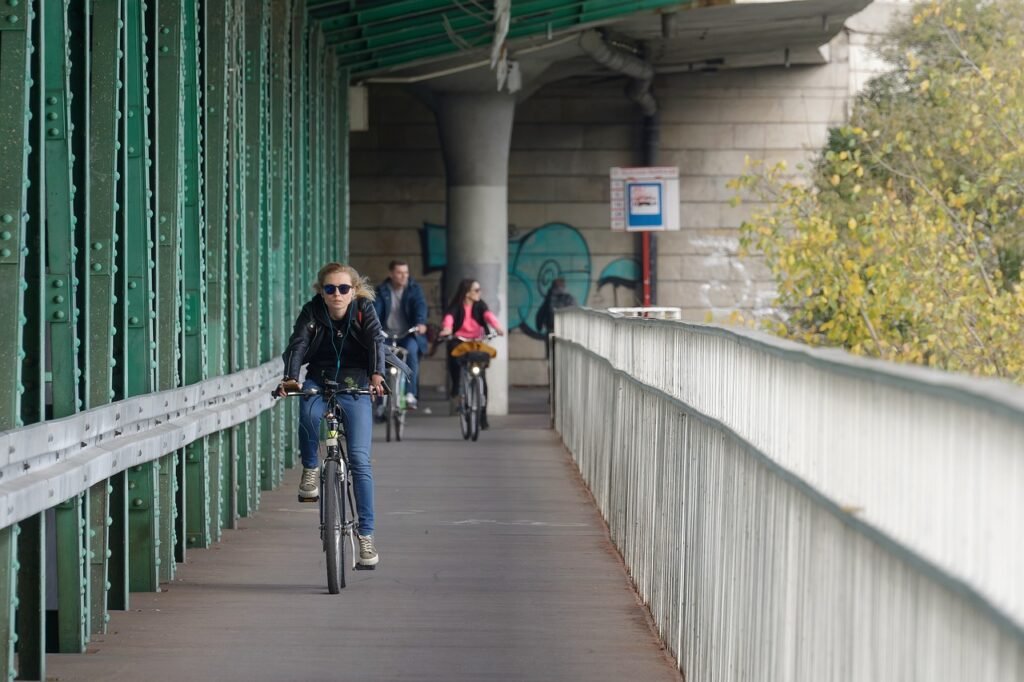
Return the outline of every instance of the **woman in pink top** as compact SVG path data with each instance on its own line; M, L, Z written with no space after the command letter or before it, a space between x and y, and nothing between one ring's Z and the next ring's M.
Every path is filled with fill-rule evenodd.
M460 283L446 310L442 322L440 336L451 336L447 346L448 367L451 379L451 397L457 397L459 389L459 367L457 361L451 356L451 352L460 342L455 336L471 339L483 339L490 329L499 335L504 335L497 318L488 308L487 304L481 299L481 287L478 281L473 279L464 279ZM486 410L481 415L481 428L487 429Z

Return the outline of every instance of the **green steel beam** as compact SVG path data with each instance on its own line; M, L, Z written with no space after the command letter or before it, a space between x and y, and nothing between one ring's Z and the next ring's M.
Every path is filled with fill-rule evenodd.
M266 4L265 0L254 0L245 6L244 47L245 156L246 160L245 226L247 249L247 270L243 282L254 295L247 297L245 310L246 366L252 367L259 363L261 356L261 301L264 290L262 266L264 246L262 240L263 224L262 149L265 121L265 101L263 88L265 61L264 46L265 42ZM250 421L247 427L247 447L240 454L240 477L244 471L245 495L241 497L239 513L247 517L258 509L259 502L261 458L259 448L263 441L261 431L262 419L258 417Z
M207 298L205 278L206 262L206 229L203 219L203 196L202 155L203 134L200 115L199 26L198 5L196 0L184 0L183 5L182 41L183 47L184 149L183 272L185 301L183 364L184 384L191 384L207 378ZM209 525L209 470L207 437L186 447L185 460L183 529L178 539L183 543L178 549L178 559L184 561L184 547L205 547L210 544Z
M129 507L128 546L130 555L128 561L130 569L129 582L130 591L159 592L159 565L161 561L159 523L160 514L159 499L157 495L159 463L153 462L143 465L132 467L127 473L127 495Z
M118 311L118 326L124 329L123 343L118 344L118 384L120 397L130 397L147 393L156 389L155 293L153 289L154 255L152 193L150 177L152 143L149 128L150 107L145 45L146 29L142 0L126 0L126 113L125 134L127 139L124 231L119 242L118 258L120 263L119 298L124 304Z
M92 29L84 3L65 3L67 35L66 51L69 77L69 132L72 211L73 220L77 221L71 231L74 259L74 275L76 282L75 303L78 313L76 317L76 343L77 365L81 374L82 392L76 403L79 409L87 408L89 385L91 279L89 275L90 249L92 226L90 173L92 140L91 113Z
M77 220L73 213L74 187L72 183L72 167L70 111L70 65L67 55L68 25L64 0L43 0L41 17L43 36L43 87L45 95L43 113L45 131L44 156L45 207L46 233L45 240L46 270L43 276L45 321L49 345L49 371L47 375L51 396L49 419L74 414L80 406L79 383L76 290L79 283L75 273L75 255L74 236Z
M129 554L129 519L128 472L122 472L109 479L108 544L109 549L107 571L108 576L107 605L108 610L127 610L129 606L130 577Z
M120 207L118 202L120 142L123 36L124 31L105 29L92 32L91 42L88 144L88 205L87 238L84 245L89 257L83 259L87 274L82 278L87 290L86 326L86 408L110 402L114 398L113 386L114 340L118 331L114 323L115 287L117 235L116 228ZM122 26L122 0L92 0L93 20L97 26L108 27Z
M183 124L183 71L182 0L151 0L149 5L155 28L152 82L156 105L152 114L155 119L156 216L157 346L157 388L164 391L181 385L182 335L184 310L182 291L183 249ZM160 499L160 556L159 573L161 582L169 582L175 575L175 558L180 558L176 531L181 510L177 502L179 456L173 452L160 460L158 495Z
M125 0L126 32L125 98L127 115L124 127L127 143L126 155L125 218L118 256L122 266L117 288L125 305L118 307L118 322L125 332L119 345L119 395L129 397L148 393L156 389L155 293L153 287L155 264L151 178L150 97L147 74L150 65L146 52L147 31L143 0ZM124 503L115 505L115 528L125 539L125 545L112 544L112 565L128 567L127 582L113 587L114 592L124 597L123 609L128 607L126 591L155 591L159 589L158 568L159 538L157 534L160 506L156 497L156 467L154 462L131 468L123 483L114 482L115 494L125 497ZM128 504L127 520L118 517ZM118 573L112 573L112 583L117 580Z
M14 664L15 644L18 637L15 628L16 611L18 606L17 593L17 580L19 571L18 558L18 526L15 525L0 529L0 604L4 610L0 614L0 640L5 678L13 679L16 673Z
M350 229L349 194L349 106L348 96L349 74L348 69L340 69L336 78L338 97L334 127L338 132L338 151L335 156L338 161L338 168L336 178L336 183L338 198L338 235L340 256L343 262L348 262L350 255L349 239Z
M76 153L79 183L79 216L85 215L84 226L78 230L80 253L88 254L80 261L84 318L85 404L87 408L107 403L114 397L113 382L115 328L117 223L119 216L118 191L120 180L119 164L123 155L121 148L123 25L122 0L93 0L90 18L82 5L75 5L75 25L80 27L82 39L75 42L86 55L74 61L88 70L74 77L85 97L76 96L75 101L88 112L84 127L88 134L76 136L83 142ZM109 543L109 529L113 520L109 512L109 484L105 481L92 486L89 496L91 507L89 592L90 632L105 633L108 620L108 558L113 555ZM91 25L120 28L91 31ZM119 556L125 553L121 546Z
M289 83L290 69L288 43L291 31L290 18L290 0L272 0L270 25L269 94L270 113L269 160L269 227L270 247L267 254L271 270L269 281L268 358L284 347L283 334L286 327L285 313L287 253L284 241L286 207L285 192L288 154L286 130L289 107ZM284 463L284 410L273 410L268 417L272 425L268 430L268 448L270 459L265 482L269 490L277 487L283 479Z
M58 607L57 612L57 639L54 650L63 653L83 652L89 641L89 586L87 562L88 552L85 530L89 525L89 493L83 493L57 505L55 509Z
M87 576L88 592L90 598L88 624L89 632L96 634L106 633L109 616L107 609L109 584L108 580L109 536L113 520L110 514L111 496L112 488L106 480L91 486L88 496L89 510L89 520L87 546L89 559Z
M226 7L223 2L203 2L202 60L203 123L205 150L203 157L205 187L206 267L206 293L208 371L213 377L229 372L228 361L226 305L227 243L227 121L228 93L225 78L228 61ZM223 470L227 467L230 454L229 441L223 431L208 438L208 483L209 499L207 536L211 542L220 541L225 489L222 484Z
M274 274L271 211L272 194L271 185L272 111L274 107L270 100L270 84L274 67L271 57L270 26L272 18L270 0L263 0L260 40L260 72L259 87L261 107L260 111L261 117L259 143L259 221L260 267L257 285L259 292L259 339L258 362L262 363L270 359L272 353L271 344L272 315L274 294L272 287ZM265 412L258 417L260 437L259 444L260 463L258 484L260 490L270 490L274 487L276 453L272 445L272 414Z

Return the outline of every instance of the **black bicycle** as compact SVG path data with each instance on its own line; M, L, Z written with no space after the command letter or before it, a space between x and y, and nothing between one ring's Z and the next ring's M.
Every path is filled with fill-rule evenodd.
M358 523L347 452L342 444L345 439L344 426L337 398L342 395L372 395L368 389L354 388L343 388L336 382L324 380L322 388L291 392L285 395L310 397L319 395L325 402L326 410L323 418L327 426L327 436L319 444L319 456L322 463L320 481L320 497L307 499L299 498L299 502L313 502L319 500L320 510L320 530L323 547L326 555L328 592L336 595L345 585L345 554L344 539L348 537L354 569L372 570L374 566L359 566L356 562L355 537Z
M394 365L389 365L387 379L390 394L382 397L384 408L384 415L386 423L385 432L387 442L391 441L393 430L396 441L402 441L404 437L404 432L408 407L406 399L407 389L407 380L404 372ZM400 361L406 361L408 353L407 349L399 345L399 341L416 332L416 327L413 327L400 334L383 333L389 348Z
M453 336L462 342L452 350L451 355L459 364L460 397L457 410L459 418L461 433L464 439L476 441L479 435L481 418L488 402L485 387L485 372L491 360L497 353L496 349L485 342L497 336L492 333L482 339L470 339L459 336Z

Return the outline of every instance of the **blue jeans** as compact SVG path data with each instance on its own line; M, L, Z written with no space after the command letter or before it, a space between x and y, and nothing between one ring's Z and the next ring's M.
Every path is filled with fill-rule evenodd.
M411 370L411 376L408 377L406 384L407 392L412 394L418 398L419 394L418 374L419 372L419 347L417 339L415 335L411 334L398 341L398 344L407 350L408 352L404 360Z
M372 535L374 530L374 492L370 453L372 430L372 404L369 396L340 395L337 400L342 412L341 417L345 429L347 449L356 501L360 535ZM302 463L305 468L319 467L319 443L320 423L327 408L321 396L300 398L299 441ZM317 382L307 379L303 385L304 390L312 387L321 388Z

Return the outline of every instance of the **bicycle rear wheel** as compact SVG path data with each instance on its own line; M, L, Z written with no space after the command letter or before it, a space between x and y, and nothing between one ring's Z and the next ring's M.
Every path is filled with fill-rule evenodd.
M343 540L344 508L341 502L341 481L338 472L338 464L336 460L329 459L324 462L321 494L323 501L323 532L324 548L326 555L328 592L336 595L345 584L344 545Z

